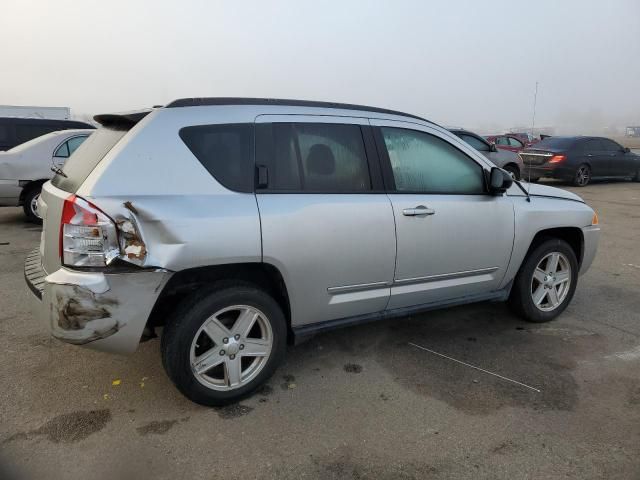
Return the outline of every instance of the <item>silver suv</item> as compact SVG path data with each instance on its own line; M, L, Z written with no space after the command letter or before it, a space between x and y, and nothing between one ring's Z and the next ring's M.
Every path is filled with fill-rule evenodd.
M284 357L287 343L330 328L412 314L419 311L479 301L507 301L526 321L550 321L564 310L574 294L579 274L587 271L595 255L599 233L596 214L577 195L555 188L514 183L510 176L452 133L424 119L399 112L353 105L282 100L205 98L177 100L161 109L95 116L102 126L80 146L61 172L43 187L39 208L45 220L40 248L28 257L24 272L40 313L58 340L112 352L130 352L162 326L161 354L164 367L177 388L192 401L207 405L220 405L247 395L270 377Z

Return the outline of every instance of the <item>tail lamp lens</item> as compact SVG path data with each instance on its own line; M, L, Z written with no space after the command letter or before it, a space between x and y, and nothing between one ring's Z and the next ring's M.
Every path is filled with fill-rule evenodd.
M116 226L112 219L94 205L78 196L73 195L65 200L63 207L60 231L60 255L63 264L68 266L83 267L104 267L119 254L119 249Z
M550 158L549 163L558 163L564 161L566 157L565 155L555 155Z

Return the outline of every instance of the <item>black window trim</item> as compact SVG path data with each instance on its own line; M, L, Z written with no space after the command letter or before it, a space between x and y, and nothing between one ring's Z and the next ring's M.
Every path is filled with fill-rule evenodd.
M348 194L352 195L381 194L386 193L383 182L383 175L381 171L379 158L372 132L372 128L369 124L346 122L316 122L308 118L310 115L303 115L307 118L296 120L294 115L290 121L279 121L259 122L260 125L279 124L283 123L292 125L299 124L345 125L350 125L359 127L362 139L371 185L371 189L367 190L333 190L329 191L323 190L293 190L271 189L268 187L259 187L258 182L258 167L266 166L256 164L255 168L256 172L254 184L254 190L256 194L312 194L343 195ZM254 163L257 159L258 137L257 132L254 135L254 147L256 151L254 154ZM300 154L298 142L296 135L296 152L299 160ZM301 185L304 189L304 180L301 178ZM302 174L302 169L299 164L299 170L301 176ZM273 142L268 146L273 149ZM268 165L266 165L268 173Z
M446 142L467 157L481 169L483 182L483 192L472 193L450 192L403 191L397 190L390 159L386 146L382 132L382 126L373 126L373 131L376 145L381 164L382 173L384 181L386 193L391 194L414 195L453 195L476 196L482 196L491 195L488 186L488 178L490 174L486 168L472 157L452 143L442 137L422 130L410 128L403 125L394 126L389 124L386 128L393 128L414 131L433 136L441 140Z

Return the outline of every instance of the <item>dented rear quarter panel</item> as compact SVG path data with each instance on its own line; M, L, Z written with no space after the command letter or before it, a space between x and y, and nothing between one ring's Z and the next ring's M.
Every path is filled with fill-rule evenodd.
M254 116L249 109L225 108L192 108L186 117L182 109L162 109L149 114L125 137L127 141L119 144L101 161L76 193L95 204L116 221L131 220L137 227L146 251L145 258L124 258L141 266L163 268L174 271L216 264L242 262L258 262L262 260L259 212L254 194L233 192L221 186L200 163L179 137L178 132L184 126L221 123L252 122ZM152 128L144 128L150 122L154 123Z

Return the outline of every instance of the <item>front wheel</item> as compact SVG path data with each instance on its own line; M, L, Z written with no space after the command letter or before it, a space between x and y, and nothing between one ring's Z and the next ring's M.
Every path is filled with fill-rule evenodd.
M516 276L509 300L510 306L522 317L527 321L540 323L552 320L562 313L573 297L577 283L578 275L578 265L575 253L568 243L562 240L550 238L538 246L528 255Z
M223 405L236 401L252 392L270 378L285 356L287 331L285 318L279 305L271 296L249 284L237 284L211 288L215 291L205 293L185 301L165 328L161 345L163 364L168 375L179 390L192 401L207 406Z
M42 218L38 210L38 200L40 196L41 192L41 185L36 186L27 191L24 197L23 209L28 221L33 223L42 224Z
M591 179L591 170L589 166L585 164L583 164L578 167L574 176L573 183L575 186L582 187L588 185Z

